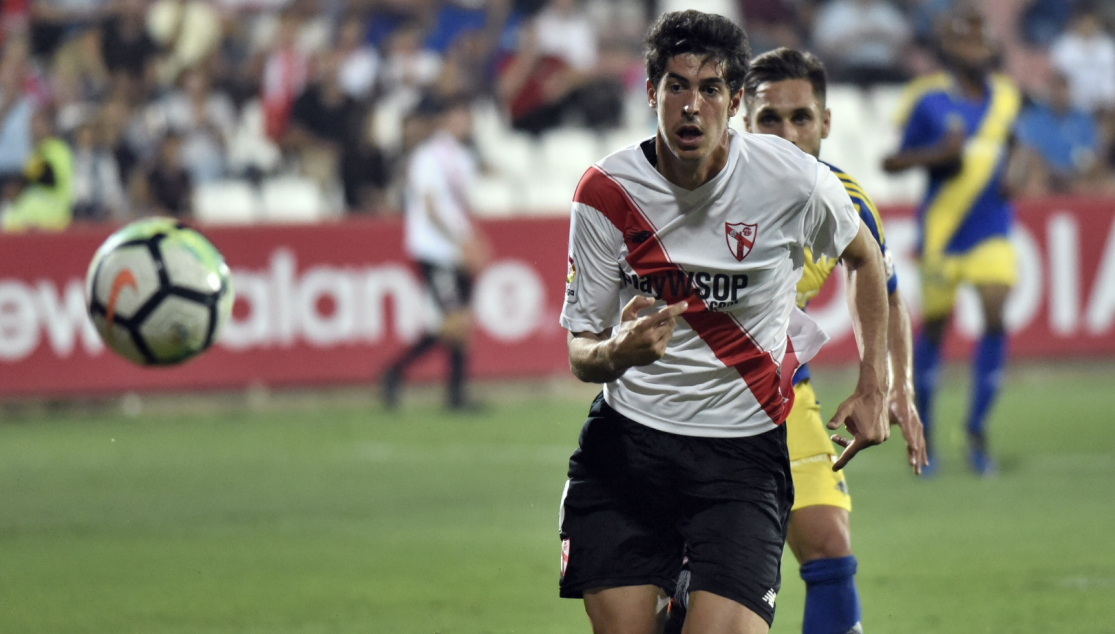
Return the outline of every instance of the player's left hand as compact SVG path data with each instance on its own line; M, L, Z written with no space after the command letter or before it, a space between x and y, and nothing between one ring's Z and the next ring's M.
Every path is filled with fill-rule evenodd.
M826 426L832 431L843 425L854 436L850 440L838 435L831 436L831 440L845 449L833 465L833 471L839 471L861 450L884 442L889 436L890 430L886 413L886 396L881 390L862 391L858 389L839 406L835 415Z
M899 426L907 446L908 461L916 475L920 475L923 467L928 466L927 448L924 438L924 431L922 422L916 408L910 391L905 389L892 389L888 397L888 408L890 424Z

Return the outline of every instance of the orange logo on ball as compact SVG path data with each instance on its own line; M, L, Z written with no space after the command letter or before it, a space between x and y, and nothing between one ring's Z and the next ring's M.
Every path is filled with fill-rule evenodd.
M116 304L120 294L126 287L130 287L134 290L138 289L136 278L130 269L124 269L118 273L113 282L111 291L107 307L107 323L112 325L116 310Z

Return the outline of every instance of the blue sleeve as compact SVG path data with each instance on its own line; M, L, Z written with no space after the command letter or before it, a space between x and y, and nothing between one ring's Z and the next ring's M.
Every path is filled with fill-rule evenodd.
M1031 147L1037 147L1039 144L1039 138L1040 128L1036 119L1036 113L1032 107L1023 112L1015 126L1015 134L1018 141L1024 145Z
M921 99L912 111L906 124L901 145L901 150L931 146L939 141L944 135L946 128L947 111L934 104L938 100L933 98L933 95L927 95Z
M1097 152L1100 148L1100 138L1094 118L1088 114L1084 114L1081 118L1082 119L1081 132L1081 144Z
M898 287L897 274L888 257L888 250L879 226L880 219L872 211L872 206L861 197L849 192L849 195L861 218L880 247L884 260L888 262L887 269L888 278L887 280L888 294L893 294Z

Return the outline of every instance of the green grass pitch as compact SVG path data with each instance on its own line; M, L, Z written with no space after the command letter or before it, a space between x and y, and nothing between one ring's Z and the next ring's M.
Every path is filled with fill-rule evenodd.
M114 410L8 414L0 427L0 633L229 634L390 633L394 634L589 633L581 603L557 599L558 563L557 510L566 464L592 393L582 388L508 388L493 398L493 409L483 416L450 416L413 398L399 414L389 414L368 401L321 398L264 407L208 407L206 394L184 412L149 407L141 416L125 417ZM1115 367L1014 367L992 421L994 448L1002 466L999 478L978 481L965 469L960 421L965 407L965 372L948 374L939 403L942 471L930 481L917 481L905 470L900 436L855 458L847 471L855 500L853 527L866 629L869 633L1115 633L1115 433ZM796 565L788 553L774 632L800 632L803 592ZM852 373L828 371L816 380L827 414L851 385Z

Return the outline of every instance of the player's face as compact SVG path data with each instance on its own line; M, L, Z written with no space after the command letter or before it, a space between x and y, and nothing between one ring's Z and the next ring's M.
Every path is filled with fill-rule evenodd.
M995 46L988 29L980 16L965 16L951 19L946 25L942 39L942 48L948 61L960 71L974 76L986 73L991 67L995 54Z
M819 158L821 141L828 136L831 123L831 112L819 102L809 81L801 78L760 84L753 99L749 104L745 124L747 131L763 134L773 134L789 141L807 153Z
M665 73L656 87L648 80L647 87L649 104L657 110L659 134L672 154L682 161L701 161L707 157L726 140L728 120L739 111L742 90L732 94L724 76L725 64L714 59L704 59L693 54L683 54L671 58L667 64Z

